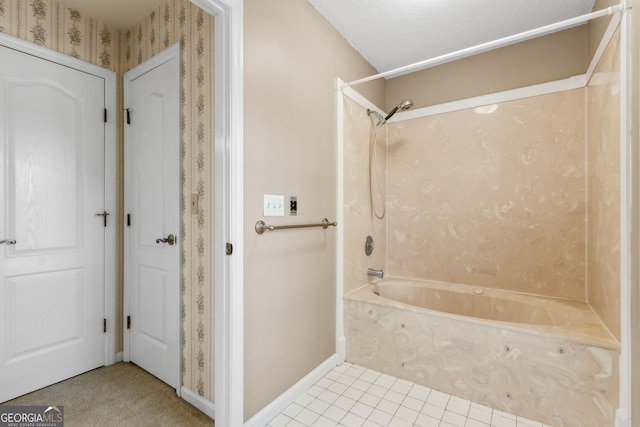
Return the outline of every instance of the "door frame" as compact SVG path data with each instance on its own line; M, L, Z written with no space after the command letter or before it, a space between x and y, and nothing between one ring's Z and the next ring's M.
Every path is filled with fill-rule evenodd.
M126 111L131 82L137 78L173 59L177 59L179 65L181 61L181 50L180 43L176 43L123 74L123 98ZM130 329L127 329L127 317L130 313L131 305L129 275L128 249L130 242L129 231L125 225L124 236L124 260L123 325L123 357L125 362L130 362ZM183 327L180 313L182 305L182 294L179 280L176 292L178 297L174 308L178 314L178 331L172 331L178 334L177 340L178 346L175 370L177 379L176 384L176 393L181 397L182 383L181 365L183 352L182 343ZM128 154L130 147L130 135L125 127L124 137L125 179L124 210L125 218L130 204L129 199L128 176L130 172L130 158ZM178 233L179 255L182 248L182 233ZM182 277L182 266L179 262L178 278ZM182 189L180 184L178 198L181 199ZM179 152L182 152L181 141L178 141L179 147ZM182 174L182 168L179 163L180 181ZM181 75L177 83L181 88ZM179 219L181 228L182 215ZM181 105L177 106L181 111Z
M189 0L215 18L215 169L214 178L215 198L214 265L215 289L214 314L215 418L217 424L230 427L238 427L244 425L244 339L243 222L243 67L243 0ZM228 242L233 245L233 255L225 256L225 246Z
M116 328L116 197L116 73L106 69L15 37L0 33L0 45L30 55L105 79L105 98L106 118L104 135L105 189L104 209L110 214L105 232L104 287L104 314L107 324L107 330L104 335L105 344L104 359L104 365L114 364L116 360L115 348Z

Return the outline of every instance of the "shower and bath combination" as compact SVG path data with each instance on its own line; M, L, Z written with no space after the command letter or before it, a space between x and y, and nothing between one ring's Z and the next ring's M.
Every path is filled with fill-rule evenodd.
M409 99L405 99L397 105L384 117L376 111L367 108L367 114L369 117L374 116L378 119L377 123L372 122L373 131L370 142L369 151L369 178L370 202L371 212L379 219L384 219L386 211L386 202L380 179L380 175L376 152L378 131L398 110L402 111L410 109L413 105L413 101ZM379 197L382 207L382 213L379 215L374 206L373 183L374 173L377 184Z

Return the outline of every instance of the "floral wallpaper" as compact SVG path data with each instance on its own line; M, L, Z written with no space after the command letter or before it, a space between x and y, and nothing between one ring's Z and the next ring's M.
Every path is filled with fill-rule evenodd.
M52 0L0 0L0 31L111 70L118 73L118 109L123 109L122 74L179 41L182 47L182 116L181 120L182 140L182 227L183 243L182 260L183 382L184 386L213 402L213 280L212 276L213 206L214 195L213 182L214 100L212 76L213 72L214 18L186 0L167 0L132 29L121 31ZM118 300L116 350L122 352L123 236L120 232L117 240L118 270L117 296ZM118 210L122 213L124 188L123 177L123 148L124 130L122 117L118 115ZM122 215L118 215L118 230L123 230Z
M63 4L48 0L0 0L0 31L48 48L103 67L117 72L115 60L117 46L114 43L117 30L90 17L85 16L79 11L68 8Z

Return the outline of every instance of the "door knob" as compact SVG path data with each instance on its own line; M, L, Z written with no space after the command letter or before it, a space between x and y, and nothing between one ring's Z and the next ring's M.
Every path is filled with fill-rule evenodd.
M176 241L175 238L176 237L172 234L170 234L165 238L160 238L156 239L156 243L167 243L170 245L174 245Z
M6 239L4 240L0 240L0 244L15 245L17 243L16 240L10 239Z

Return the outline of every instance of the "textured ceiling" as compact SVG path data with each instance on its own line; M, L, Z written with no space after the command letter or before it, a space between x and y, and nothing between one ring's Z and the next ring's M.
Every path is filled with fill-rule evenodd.
M472 46L591 12L595 0L308 0L378 72L383 72ZM151 11L156 9L165 0L64 0L64 4L119 29L130 29Z
M129 29L133 27L148 14L164 3L164 0L63 0L64 5L77 10L93 18L122 30Z
M595 0L308 0L378 72L383 72L532 29L591 12Z

